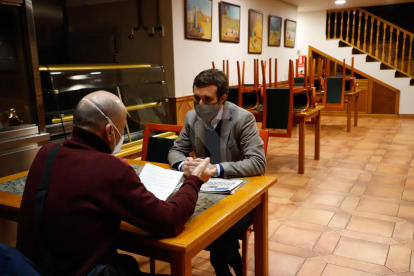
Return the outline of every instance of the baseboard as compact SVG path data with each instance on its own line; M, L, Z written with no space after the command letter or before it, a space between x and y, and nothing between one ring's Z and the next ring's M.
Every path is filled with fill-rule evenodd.
M414 114L399 114L399 118L414 118Z
M398 114L372 114L362 113L358 113L358 117L378 118L397 118L399 117ZM325 116L334 116L343 117L347 117L347 113L331 112L323 112L323 109L322 111L322 115ZM352 117L354 117L354 114L352 114Z

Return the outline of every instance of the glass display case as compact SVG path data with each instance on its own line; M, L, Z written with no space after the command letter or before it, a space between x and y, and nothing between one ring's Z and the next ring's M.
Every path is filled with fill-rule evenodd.
M51 141L62 142L70 137L72 130L72 123L74 111L78 103L85 95L98 90L105 90L119 97L125 105L127 110L127 121L123 149L128 148L131 144L138 145L142 139L146 123L160 123L165 124L172 123L170 113L168 101L168 92L163 67L156 64L144 64L122 65L85 65L79 66L71 65L53 66L40 66L46 128L47 132L51 134Z

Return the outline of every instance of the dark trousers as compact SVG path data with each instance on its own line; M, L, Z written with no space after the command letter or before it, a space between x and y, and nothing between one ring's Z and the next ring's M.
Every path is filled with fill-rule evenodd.
M237 276L242 276L242 258L238 250L240 247L238 239L239 236L244 230L245 232L252 222L252 213L249 213L224 233L205 249L210 251L210 261L215 270L217 276L232 276L231 271L230 273L229 265L232 267Z
M155 274L141 272L139 268L139 266L135 258L129 255L123 254L118 254L116 260L114 264L114 267L118 275L119 276L134 276L153 275L155 276ZM159 275L161 274L156 274Z

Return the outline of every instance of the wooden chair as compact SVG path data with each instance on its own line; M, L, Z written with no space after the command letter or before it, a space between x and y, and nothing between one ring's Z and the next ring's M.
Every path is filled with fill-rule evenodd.
M183 126L176 125L160 124L146 123L145 128L142 149L141 160L161 163L168 163L168 153L174 143L174 139L163 138L154 136L151 136L151 131L177 132L179 135L183 127Z
M249 226L247 230L240 234L239 239L242 240L242 276L246 276L247 274L247 270L248 258L247 260L248 252L248 242L252 233L253 231L254 233L253 224ZM259 129L259 134L264 143L264 147L265 157L267 154L268 143L269 135L269 130Z
M263 100L262 123L262 129L281 129L286 130L286 133L271 133L268 135L275 137L291 137L292 124L293 112L293 63L291 60L289 63L289 87L281 88L274 88L266 87L266 80L265 73L263 73L263 95L262 102ZM265 64L262 60L262 71L265 72Z
M228 80L229 78L229 61L227 60L228 61L223 60L223 72L226 74L227 78ZM213 60L212 65L213 69L217 69L215 67L215 64ZM225 65L227 64L227 69Z
M275 66L274 75L275 81L272 85L272 62L270 57L269 60L269 85L267 86L272 87L277 87L277 58L275 58Z
M302 78L294 78L293 86L294 84L293 92L294 96L293 101L293 112L302 112L308 109L308 108L310 104L310 99L312 98L314 99L313 93L313 89L310 83L311 79L309 78L308 77L307 59L305 56L304 63L304 77ZM290 82L291 80L292 82L293 78L290 78ZM293 62L290 62L292 65L293 66ZM309 82L309 87L308 85Z
M344 107L345 99L345 78L346 80L345 71L346 73L345 58L342 64L344 64L343 69L343 73L342 77L328 77L330 76L325 77L325 83L323 99L323 104L326 108L341 109ZM329 60L327 63L327 67L329 70Z

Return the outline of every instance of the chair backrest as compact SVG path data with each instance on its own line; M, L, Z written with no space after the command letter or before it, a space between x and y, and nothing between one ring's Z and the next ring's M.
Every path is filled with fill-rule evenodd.
M227 101L239 106L239 88L235 87L231 87L233 88L229 88L229 89L226 101Z
M267 154L268 143L269 135L269 130L263 129L259 129L259 134L264 143L264 147L265 157Z
M270 136L281 137L291 137L292 122L293 116L293 61L289 60L289 88L266 88L266 83L265 72L263 75L263 88L264 92L262 102L263 100L263 108L262 129L281 129L286 130L286 133L275 133L273 132L269 134ZM265 64L262 60L262 69L264 73L265 71Z
M326 108L341 109L344 107L345 87L345 78L346 78L345 74L346 68L345 64L345 60L344 58L343 65L344 63L343 69L343 73L342 77L326 77L325 79L325 83L323 103L325 107ZM328 63L329 65L329 60Z
M175 140L166 138L156 137L151 136L151 131L177 132L180 133L183 127L178 125L159 124L147 123L145 126L144 136L143 140L141 160L143 161L147 161L163 163L168 163L168 153L173 145Z

